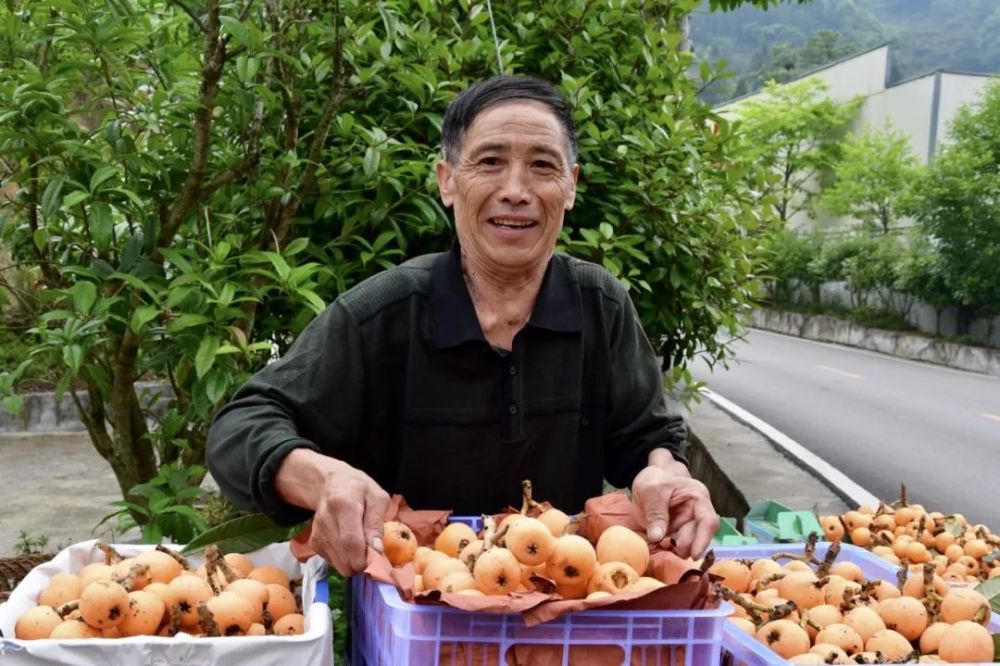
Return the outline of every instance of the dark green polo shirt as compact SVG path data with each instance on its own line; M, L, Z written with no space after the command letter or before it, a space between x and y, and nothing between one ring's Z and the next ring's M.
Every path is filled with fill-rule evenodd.
M450 509L462 515L496 512L508 505L520 506L521 479L532 479L535 496L569 512L581 510L586 499L601 494L604 478L617 487L628 487L654 447L667 447L679 458L686 431L681 417L667 414L658 364L624 287L600 266L558 254L550 260L532 315L514 339L510 354L496 351L484 338L462 274L457 243L451 252L422 256L374 276L343 294L307 327L285 356L257 373L218 414L208 435L207 464L224 493L236 502L255 506L283 524L307 519L309 513L280 501L272 486L283 456L296 447L309 447L364 470L389 493L401 493L412 507Z

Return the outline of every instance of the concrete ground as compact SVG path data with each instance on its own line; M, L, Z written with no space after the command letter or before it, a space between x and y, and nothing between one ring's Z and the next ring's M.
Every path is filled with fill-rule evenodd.
M103 517L117 508L110 503L121 498L117 483L110 467L94 449L85 433L18 434L4 433L0 435L0 557L13 556L22 532L29 538L48 537L46 551L53 552L68 544L97 537L113 541L116 520L109 521L96 532L91 532Z

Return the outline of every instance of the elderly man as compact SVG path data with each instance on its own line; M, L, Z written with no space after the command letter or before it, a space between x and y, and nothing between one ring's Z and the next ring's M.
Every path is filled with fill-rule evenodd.
M686 434L682 419L668 416L656 359L624 287L601 267L554 252L565 213L574 206L578 173L575 132L568 104L549 83L536 79L504 76L488 80L466 90L448 107L443 124L443 159L436 165L441 201L453 209L457 239L450 252L417 257L365 281L343 294L308 326L285 357L256 374L217 416L208 439L208 466L224 492L239 503L252 504L282 524L314 518L310 545L345 576L364 569L367 545L380 549L381 523L390 492L401 493L414 508L451 508L458 514L493 512L520 500L520 480L532 479L536 496L570 513L581 509L585 500L602 492L604 478L619 487L631 487L653 542L672 535L680 555L699 554L707 547L718 523L705 486L691 478L680 451Z

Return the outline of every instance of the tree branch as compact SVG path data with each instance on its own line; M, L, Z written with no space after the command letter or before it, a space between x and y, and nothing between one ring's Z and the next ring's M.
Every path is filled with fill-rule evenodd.
M201 20L186 4L183 0L170 0L175 4L181 8L192 20L197 25L201 32L206 32L206 26Z
M169 246L177 229L184 218L198 202L210 150L213 101L221 78L226 57L225 41L220 39L219 0L212 0L209 4L205 38L204 58L198 108L195 114L194 127L194 146L191 165L181 192L170 211L165 223L161 226L157 243L158 248ZM154 253L154 260L162 260L162 256L158 251Z

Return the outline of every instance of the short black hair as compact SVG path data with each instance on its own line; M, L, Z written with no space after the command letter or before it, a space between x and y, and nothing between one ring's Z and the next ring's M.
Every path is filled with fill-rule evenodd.
M512 100L527 100L541 102L552 110L567 134L571 163L576 161L578 145L576 132L568 102L550 82L536 77L501 75L485 80L470 87L458 95L448 106L444 116L442 130L442 148L445 158L454 163L461 148L461 142L465 132L479 114L490 107Z

